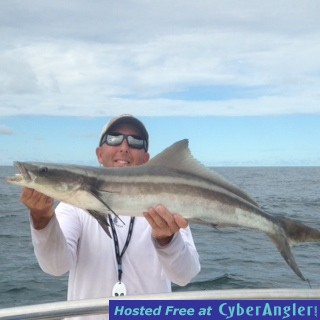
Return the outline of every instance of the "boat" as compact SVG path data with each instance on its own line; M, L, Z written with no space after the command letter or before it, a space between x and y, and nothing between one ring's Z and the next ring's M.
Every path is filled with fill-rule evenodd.
M138 295L92 299L73 301L64 301L15 307L0 309L0 320L32 320L54 320L76 316L109 314L109 304L111 300L201 300L320 300L320 289L290 289L242 289L220 290L208 290L154 294L144 295Z

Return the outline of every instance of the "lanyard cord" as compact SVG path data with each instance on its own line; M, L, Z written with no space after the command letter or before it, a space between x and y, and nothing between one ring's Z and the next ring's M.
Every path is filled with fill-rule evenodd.
M121 282L122 272L123 274L122 267L122 257L126 250L129 244L132 234L132 233L135 217L131 217L130 222L127 238L124 246L121 253L120 252L119 243L115 227L112 219L110 214L108 215L113 237L117 263L118 265L118 278L119 282Z

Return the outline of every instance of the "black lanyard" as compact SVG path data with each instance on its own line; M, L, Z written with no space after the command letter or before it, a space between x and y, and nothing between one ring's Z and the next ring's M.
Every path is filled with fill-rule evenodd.
M121 282L122 270L122 257L126 250L130 241L132 234L133 227L134 223L135 217L131 217L130 222L127 238L124 246L120 255L119 243L116 231L111 215L109 213L109 220L112 231L116 256L118 267L118 278L119 282Z

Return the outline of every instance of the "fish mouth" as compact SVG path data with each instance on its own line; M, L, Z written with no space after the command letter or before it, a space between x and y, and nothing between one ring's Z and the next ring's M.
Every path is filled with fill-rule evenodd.
M28 182L32 181L32 178L28 171L25 167L21 162L16 161L15 163L14 161L14 166L16 167L19 172L20 173L15 174L15 176L7 178L7 182L18 183L24 181Z

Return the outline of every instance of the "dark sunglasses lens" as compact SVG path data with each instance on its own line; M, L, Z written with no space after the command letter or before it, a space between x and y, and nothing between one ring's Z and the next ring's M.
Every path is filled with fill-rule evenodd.
M133 148L140 149L144 148L144 140L142 139L131 136L128 136L127 139L129 146Z
M108 145L112 146L116 146L120 145L123 141L124 139L124 135L107 135L105 139L105 143Z
M128 136L123 134L116 135L108 134L103 141L103 143L105 143L110 146L119 146L124 140L125 139L127 140L128 144L131 148L139 149L143 149L143 147L146 151L146 142L145 140L140 138L141 137L137 137L129 135Z

